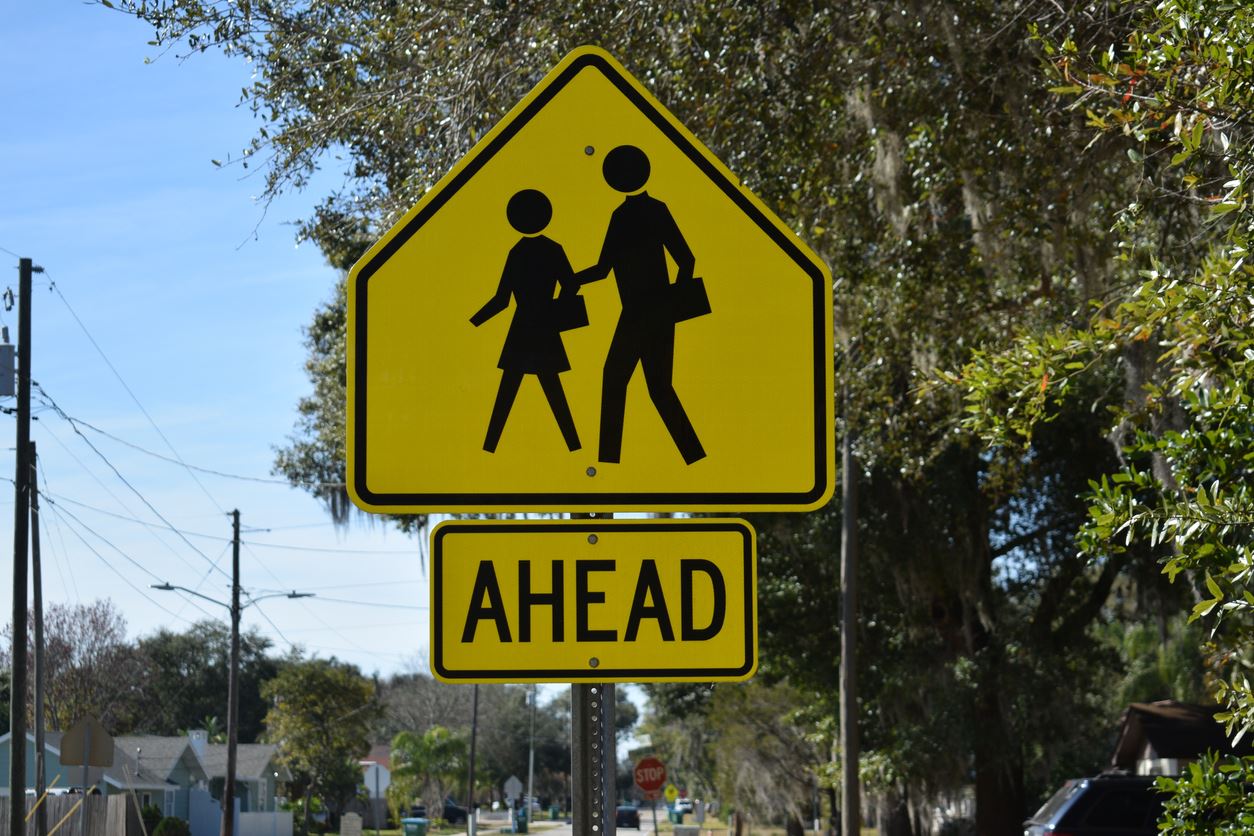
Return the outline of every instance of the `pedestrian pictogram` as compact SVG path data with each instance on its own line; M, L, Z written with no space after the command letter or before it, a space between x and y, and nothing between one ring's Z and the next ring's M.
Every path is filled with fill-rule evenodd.
M635 510L813 509L827 502L832 490L831 278L823 264L687 130L608 54L588 46L567 57L360 260L349 278L349 492L361 507L376 511Z

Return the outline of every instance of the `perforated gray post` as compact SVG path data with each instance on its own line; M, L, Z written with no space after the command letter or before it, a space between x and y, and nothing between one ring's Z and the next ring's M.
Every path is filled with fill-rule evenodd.
M572 684L572 774L573 778L572 819L574 833L595 836L615 836L615 794L616 752L614 728L615 689L613 684Z

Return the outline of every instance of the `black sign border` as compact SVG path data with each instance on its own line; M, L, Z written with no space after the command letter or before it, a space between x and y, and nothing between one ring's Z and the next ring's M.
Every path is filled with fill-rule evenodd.
M658 110L609 62L596 52L579 55L488 143L462 165L454 178L436 193L360 270L355 278L355 346L354 437L350 439L354 452L353 486L359 499L378 510L416 508L454 512L490 508L498 510L549 508L593 510L612 508L666 508L696 510L770 506L800 510L813 508L828 490L830 409L825 382L832 360L823 350L827 346L825 278L823 271L745 195L739 184L727 177ZM371 277L499 151L580 72L590 67L599 71L766 233L812 279L814 416L814 480L810 490L790 492L656 492L472 492L376 493L368 488L366 448L367 334L368 285Z
M453 521L441 523L431 535L431 668L439 679L450 682L544 682L679 681L705 682L715 678L723 680L746 679L756 670L756 598L755 533L747 522L737 519L703 519L679 521L640 520L567 520L486 522L482 521ZM744 616L746 627L744 664L737 667L638 668L570 668L449 671L443 664L443 539L450 533L467 534L555 532L601 534L626 531L647 532L734 532L742 535L745 585Z

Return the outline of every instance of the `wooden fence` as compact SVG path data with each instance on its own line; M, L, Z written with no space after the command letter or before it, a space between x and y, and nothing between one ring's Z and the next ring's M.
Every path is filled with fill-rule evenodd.
M49 836L82 836L84 819L86 815L86 836L144 836L133 795L127 794L110 796L66 794L48 796L43 803ZM0 836L23 833L27 836L35 836L35 815L28 815L25 828L10 826L8 798L4 798L0 810ZM27 798L28 814L35 808L35 798Z

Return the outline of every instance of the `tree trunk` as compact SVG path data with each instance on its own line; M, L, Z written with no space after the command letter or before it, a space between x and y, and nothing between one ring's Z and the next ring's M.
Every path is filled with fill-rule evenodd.
M785 830L786 836L805 836L805 828L802 822L794 815L790 815L786 821Z
M915 836L909 808L909 799L907 793L894 790L889 791L881 797L878 830L881 836Z
M996 673L990 672L985 675L976 719L975 768L976 836L1003 836L1021 831L1025 804L1022 756L1013 735L1006 726L1006 720L999 707Z

